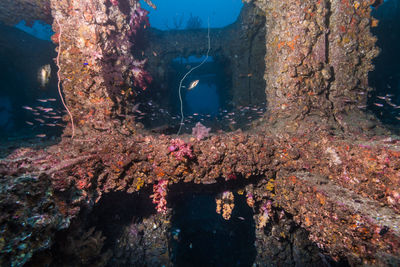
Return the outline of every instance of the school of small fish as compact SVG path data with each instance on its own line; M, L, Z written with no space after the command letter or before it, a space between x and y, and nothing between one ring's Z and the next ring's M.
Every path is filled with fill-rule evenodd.
M262 117L266 110L266 102L256 105L244 106L240 106L236 108L229 109L219 109L218 113L210 114L194 113L186 115L184 120L182 130L187 133L190 133L195 124L199 122L208 127L211 127L213 131L227 131L239 129L239 128L243 130L250 128L253 122L254 121ZM145 127L151 129L156 126L168 124L170 128L179 127L181 120L180 115L173 114L165 108L160 107L158 104L151 100L146 103L141 103L139 108L134 109L134 114L136 121L143 123Z
M258 105L242 106L228 110L229 109L219 109L218 113L212 114L206 114L194 113L186 115L182 126L185 133L190 133L192 128L197 122L201 122L208 127L212 127L214 131L221 131L241 129L245 130L249 128L255 120L261 118L266 111L266 104L265 102ZM180 115L175 115L171 113L166 108L162 108L155 102L151 100L146 103L139 103L134 106L131 113L135 117L136 121L143 123L147 127L151 129L156 125L165 124L165 122L172 127L179 127L181 120ZM22 106L22 108L30 112L32 118L25 123L33 128L42 127L65 127L65 124L61 121L64 111L56 110L50 105L57 100L54 98L36 99L40 104L34 107L28 106ZM386 94L384 95L377 95L373 105L379 108L391 108L395 119L400 121L400 105L395 104L392 98L394 94ZM187 89L188 91L198 86L199 80L194 80L189 85ZM42 139L48 135L41 133L35 136ZM362 109L366 109L368 105L359 105L358 108ZM364 95L364 92L359 93Z
M54 108L51 104L58 100L54 98L47 98L45 99L36 99L36 101L40 103L38 106L30 107L32 106L22 106L22 110L23 109L29 112L28 116L31 117L29 120L25 121L26 124L37 130L41 129L45 130L47 129L42 127L65 127L65 125L61 120L63 116L65 111L62 111ZM45 138L48 134L42 133L36 135L36 137L41 138Z
M392 97L394 97L394 94L386 94L384 95L377 95L376 97L376 101L372 103L375 106L386 110L390 110L391 115L397 120L400 121L400 105L395 104L393 101ZM364 109L367 107L365 106L360 106L358 107ZM383 112L381 112L381 115L383 115ZM387 87L390 88L390 86Z

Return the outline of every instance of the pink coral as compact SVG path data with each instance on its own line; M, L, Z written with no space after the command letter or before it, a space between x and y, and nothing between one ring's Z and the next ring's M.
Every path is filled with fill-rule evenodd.
M171 153L179 160L183 160L185 158L194 158L194 156L192 152L192 148L191 144L188 144L183 141L184 140L178 139L173 139L171 140L171 144L168 148Z
M110 0L111 4L115 6L117 6L119 4L118 0Z
M144 61L133 61L133 62L132 72L134 79L133 81L135 86L144 89L142 90L146 90L149 83L150 84L152 82L152 78L150 74L146 71L144 69L144 64L145 64L147 60L142 60Z
M153 187L153 193L150 197L154 200L152 202L157 205L156 208L157 212L159 212L165 214L167 211L167 206L166 208L167 200L166 201L167 192L168 180L163 179L158 182L158 184L154 184Z
M132 11L129 23L130 29L130 34L136 35L141 28L146 28L150 26L148 18L148 16L147 16L149 12L147 10L143 9L139 6L137 6L137 8Z
M140 39L139 35L141 35L141 30L146 28L150 26L148 16L147 16L149 12L146 10L141 8L138 3L136 9L132 10L129 23L130 30L129 30L128 34L133 37L132 40ZM132 68L133 80L134 86L141 88L144 90L146 90L148 86L152 81L152 77L151 77L150 73L144 70L144 66L147 60L141 60L143 61L136 60L131 61ZM133 43L134 46L139 44Z
M113 30L108 31L107 41L101 51L97 50L93 52L89 53L90 57L90 64L94 64L100 62L102 67L106 84L118 85L107 90L120 94L120 85L122 85L128 80L126 76L129 75L130 81L135 88L147 89L152 80L150 73L145 70L145 65L147 60L137 55L130 53L130 51L140 51L144 50L143 44L144 34L144 30L149 27L148 12L140 7L140 3L136 3L131 9L130 14L122 30L117 32ZM115 6L119 5L119 1L115 0L109 0ZM120 5L118 9L122 8Z
M257 228L264 228L271 218L273 214L271 213L273 212L272 207L272 202L273 201L269 200L267 202L263 204L260 208L260 214Z
M203 125L199 122L198 122L192 130L192 135L195 136L198 141L199 141L209 136L209 131L210 133L211 128L208 128Z

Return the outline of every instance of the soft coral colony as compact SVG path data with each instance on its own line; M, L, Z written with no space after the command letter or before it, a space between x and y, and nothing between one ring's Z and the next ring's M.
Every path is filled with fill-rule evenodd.
M0 160L0 200L0 257L0 266L21 266L39 253L53 248L51 242L57 242L58 232L74 231L73 221L90 221L91 211L97 209L103 214L108 203L114 196L112 220L126 226L119 216L131 210L129 241L123 249L115 241L114 253L130 253L142 261L138 266L169 266L168 259L155 265L152 260L169 258L168 233L181 190L193 197L198 187L216 193L215 206L223 219L251 224L249 219L237 215L240 198L248 204L254 222L256 258L254 265L264 266L269 252L280 246L291 253L292 243L284 243L303 235L300 240L308 248L316 248L315 258L320 259L321 253L326 253L338 260L347 258L356 264L383 266L400 255L400 236L398 215L400 209L399 172L400 160L400 139L370 138L378 132L388 134L379 124L372 124L359 113L355 113L361 124L346 116L347 109L358 110L357 106L366 93L359 94L359 85L366 84L372 60L377 53L374 38L369 31L371 1L334 1L292 0L254 0L265 19L260 23L269 28L262 36L261 46L268 49L261 74L272 86L264 87L269 103L269 112L250 132L236 131L209 135L209 129L199 123L193 130L193 137L183 135L178 137L146 133L134 127L127 129L123 114L127 105L135 106L135 93L147 88L152 79L146 71L146 58L141 53L139 40L143 31L149 27L146 11L135 0L50 0L52 14L55 19L53 26L57 33L52 40L59 41L60 71L65 99L78 123L75 140L71 140L67 127L59 143L45 149L20 148L14 151L5 159ZM99 257L103 241L94 235L78 242ZM87 266L86 258L73 253L70 259L86 262L70 266ZM253 30L255 19L240 16L239 25L251 21L248 28ZM248 48L246 41L236 43L243 52ZM128 99L120 92L129 88L133 95ZM345 45L348 40L356 40L361 46ZM129 198L128 204L121 204L122 198ZM96 227L104 222L94 220ZM120 237L110 235L112 242ZM293 235L300 228L303 234Z
M60 78L65 100L73 118L78 121L76 135L86 135L94 128L106 128L110 129L112 124L119 123L115 120L110 124L109 118L116 116L121 109L128 110L132 109L137 91L147 89L152 80L150 73L145 69L147 60L140 51L144 51L143 45L139 40L144 39L145 30L149 28L148 12L141 7L139 2L132 0L122 2L113 0L103 0L99 1L71 1L66 9L64 1L51 1L52 13L57 23L53 23L53 29L56 33L52 38L53 42L61 44L58 50L59 56ZM64 9L68 10L67 15Z

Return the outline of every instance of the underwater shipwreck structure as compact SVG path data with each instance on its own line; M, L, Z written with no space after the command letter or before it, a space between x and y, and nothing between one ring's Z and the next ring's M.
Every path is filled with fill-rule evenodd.
M223 29L210 29L211 35L217 31L218 38L211 37L211 51L229 60L232 83L230 97L234 104L241 105L243 83L254 89L253 100L265 97L268 111L248 129L206 134L200 138L188 134L168 135L149 132L136 122L133 113L137 92L156 89L154 84L162 84L169 61L178 55L205 54L207 50L207 29L160 32L149 28L146 11L134 0L2 0L0 21L12 25L23 18L27 21L38 19L51 23L55 34L51 39L57 46L58 77L69 115L63 117L68 124L59 143L43 149L19 148L0 161L0 265L5 266L105 266L110 260L114 266L180 266L176 249L179 232L173 226L177 211L188 196L204 193L215 194L216 211L222 220L233 221L253 220L251 244L243 242L243 246L254 247L248 266L336 264L390 266L400 265L400 138L359 107L367 104L368 74L373 69L372 60L380 53L370 29L378 24L371 14L371 5L381 1L329 0L262 0L247 1L244 10L236 23ZM235 211L239 198L251 211L249 217L237 219ZM140 49L141 36L147 31L151 32L146 49ZM243 80L239 73L253 73Z

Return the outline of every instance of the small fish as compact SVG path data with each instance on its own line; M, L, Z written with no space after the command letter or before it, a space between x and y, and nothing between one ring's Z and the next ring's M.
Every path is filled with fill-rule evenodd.
M22 106L22 108L28 110L32 110L33 112L34 109L28 106Z
M56 125L57 124L48 123L44 125L51 127L55 127Z
M29 121L25 121L27 124L32 126L33 125L35 124Z
M53 102L57 100L54 98L50 98L46 100Z
M154 51L152 52L155 57L157 57L158 56L156 52Z
M39 68L38 73L38 80L42 88L46 87L47 83L48 84L51 74L51 68L50 64L47 64Z
M240 217L236 217L239 219L244 221L246 219L244 217L238 216Z
M377 98L384 100L387 98L383 96L377 96Z
M49 100L45 99L37 99L37 101L44 103L45 103Z
M61 119L63 117L59 116L53 116L50 118L57 119Z
M400 117L394 117L398 120L400 120Z
M383 104L377 103L373 103L374 105L379 107L383 107Z
M190 84L188 88L188 90L190 90L194 88L198 85L199 81L200 80L194 80L196 81L192 81Z
M135 104L132 108L132 112L139 112L140 114L140 110L138 109L140 105L140 103Z
M42 119L36 118L33 119L41 123L42 123L46 122Z
M43 108L42 111L46 112L46 113L50 111L53 111L53 108Z
M40 134L36 135L36 137L42 138L46 137L46 134Z

